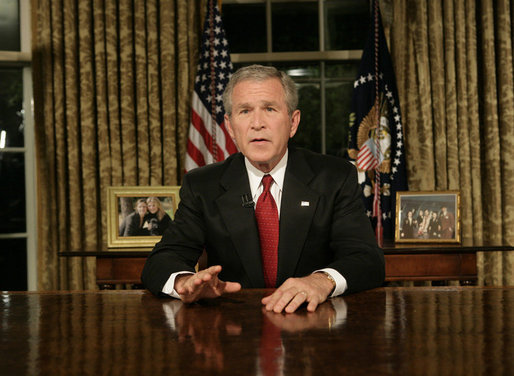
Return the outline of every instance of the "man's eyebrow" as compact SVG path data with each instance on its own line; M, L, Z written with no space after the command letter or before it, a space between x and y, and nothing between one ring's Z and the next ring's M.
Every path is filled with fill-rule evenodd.
M274 101L263 101L262 104L264 107L271 106L277 106L278 104L278 102Z
M237 109L244 108L249 108L252 106L249 103L245 102L246 103L242 103L236 104L235 108Z

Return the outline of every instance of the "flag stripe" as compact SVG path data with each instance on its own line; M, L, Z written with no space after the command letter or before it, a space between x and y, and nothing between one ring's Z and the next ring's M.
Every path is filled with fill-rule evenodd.
M205 160L203 155L201 152L192 142L188 141L187 144L187 154L186 158L189 158L190 160L189 162L193 169L200 166L205 165Z

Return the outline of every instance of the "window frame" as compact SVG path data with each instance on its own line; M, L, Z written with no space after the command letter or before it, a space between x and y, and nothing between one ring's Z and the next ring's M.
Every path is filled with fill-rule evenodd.
M33 94L31 44L31 21L30 0L19 0L20 24L20 51L0 51L0 67L22 68L24 123L24 147L6 147L2 149L2 153L23 153L25 168L25 190L26 224L25 232L0 234L0 239L26 239L27 273L27 291L37 291L37 233L36 186L35 163L35 138L34 127Z

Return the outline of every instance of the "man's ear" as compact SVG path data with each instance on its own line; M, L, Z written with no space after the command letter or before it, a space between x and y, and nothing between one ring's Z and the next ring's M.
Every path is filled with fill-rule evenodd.
M288 137L292 138L295 134L297 132L298 128L300 122L301 114L300 110L296 109L291 116L291 123L290 136Z
M225 113L224 116L224 122L228 132L231 138L233 139L235 138L234 135L233 129L232 129L229 116Z

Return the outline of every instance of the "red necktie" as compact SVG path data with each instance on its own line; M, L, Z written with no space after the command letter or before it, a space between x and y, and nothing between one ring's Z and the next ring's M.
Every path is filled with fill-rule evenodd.
M266 287L275 287L276 283L278 256L279 226L278 210L274 199L270 191L270 187L273 180L271 175L265 175L262 180L263 187L263 191L258 200L256 206L255 213L258 225L261 249L261 255L263 266L264 278Z

